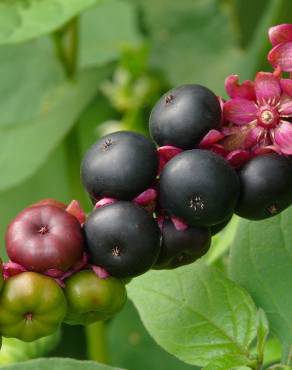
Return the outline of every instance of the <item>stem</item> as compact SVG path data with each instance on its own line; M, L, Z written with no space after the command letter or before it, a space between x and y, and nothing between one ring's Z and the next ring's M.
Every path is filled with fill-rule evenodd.
M79 134L77 125L75 124L70 131L67 136L64 143L65 147L66 157L66 165L68 173L68 179L70 190L70 199L76 199L80 202L83 207L88 204L88 200L82 187L80 177L80 165L82 156L80 147L79 138Z
M87 349L88 359L102 363L108 364L109 362L108 350L106 340L106 325L104 321L100 321L89 325L85 328L86 332L87 342Z

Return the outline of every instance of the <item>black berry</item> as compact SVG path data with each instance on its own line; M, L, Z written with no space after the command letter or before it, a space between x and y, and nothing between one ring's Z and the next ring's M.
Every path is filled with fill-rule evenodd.
M221 157L209 151L201 150L192 150L181 153L168 162L161 173L160 184L160 199L162 207L171 215L180 217L190 225L195 226L211 226L225 221L232 215L238 198L239 190L239 182L237 174L229 164Z
M90 259L94 264L102 267L115 277L131 277L139 275L149 270L156 261L160 250L160 231L157 225L149 213L142 208L130 202L122 201L94 210L90 215L85 223L84 228Z
M121 131L107 135L99 140L90 148L82 162L81 169L81 175L83 184L91 197L95 199L103 197L112 197L125 200L130 200L148 188L156 177L158 162L155 145L143 135L137 133L125 131Z
M267 218L276 215L289 206L292 202L292 166L288 159L277 154L268 154L256 157L252 159L243 167L239 173L241 188L240 196L236 211L239 216L253 220L258 220Z
M221 118L221 108L218 100L215 94L207 88L201 85L189 84L175 88L164 94L156 104L151 112L149 125L151 135L159 146L170 145L176 146L185 149L190 149L195 147L209 130L219 127Z
M162 245L159 257L154 267L157 269L167 269L174 268L191 263L204 255L209 249L211 241L211 236L208 228L198 227L190 227L185 230L178 231L174 226L172 222L168 220L166 220L163 225L162 234Z

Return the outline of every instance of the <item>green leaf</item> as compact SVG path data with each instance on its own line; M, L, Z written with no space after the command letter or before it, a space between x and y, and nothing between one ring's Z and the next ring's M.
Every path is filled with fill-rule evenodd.
M217 93L222 93L224 89L224 79L228 74L233 73L242 58L242 53L237 44L230 18L226 12L219 5L217 0L190 0L178 1L166 0L162 1L150 0L134 0L133 3L139 3L143 13L143 26L146 26L151 39L152 55L151 59L154 66L160 68L167 76L171 84L175 85L185 83L200 83L216 90Z
M43 0L2 0L0 4L0 44L16 43L35 38L52 31L58 28L71 18L77 15L84 10L92 6L97 4L100 0Z
M159 346L155 342L150 336L143 325L134 306L129 300L121 312L109 322L107 333L109 352L109 357L113 365L121 366L131 370L148 370L152 369L163 370L196 370L196 367L184 363L179 360L165 351Z
M82 361L70 359L54 358L43 358L45 359L40 359L14 364L1 367L1 370L41 370L73 370L71 369L78 370L121 370L123 369L114 368L103 364L99 364L95 362L89 361Z
M82 111L90 101L95 94L100 81L108 75L110 68L107 67L84 72L75 81L67 81L55 87L50 100L48 101L41 115L28 124L13 127L9 130L0 130L0 170L2 174L2 180L0 184L0 191L6 190L10 187L18 184L33 174L45 161L49 155L61 141L76 121Z
M20 125L28 122L37 116L41 119L42 112L45 108L47 100L51 100L51 94L56 86L64 80L63 70L53 52L48 41L43 39L19 45L9 45L0 47L0 109L1 113L0 118L0 128L15 125Z
M266 220L253 222L246 220L241 220L236 237L236 243L231 247L230 266L230 274L233 279L247 289L255 300L256 304L264 309L268 317L272 332L279 336L281 340L286 353L292 342L292 297L291 293L292 289L292 207L277 216Z
M257 320L257 353L260 360L263 361L264 350L266 341L269 333L269 325L267 317L265 313L262 309L258 309Z
M95 8L88 11L83 14L80 20L80 54L79 63L82 68L91 66L100 65L116 59L121 56L121 51L125 48L137 46L140 42L141 38L136 20L136 14L132 5L127 2L119 0L110 0L101 4Z
M248 360L249 353L248 348L255 335L256 312L254 304L249 295L241 288L225 277L221 272L214 268L206 266L199 262L185 267L170 271L152 271L133 280L129 285L128 293L136 306L144 324L151 335L163 348L180 359L188 363L200 366L204 366L214 359L225 355L244 356Z

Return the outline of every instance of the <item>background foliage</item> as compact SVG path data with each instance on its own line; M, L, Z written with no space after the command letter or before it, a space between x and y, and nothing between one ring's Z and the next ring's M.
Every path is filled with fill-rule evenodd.
M242 78L252 78L259 68L268 68L265 58L268 49L267 28L272 25L291 21L292 5L290 0L159 0L1 0L0 8L0 228L2 240L8 223L22 208L42 198L52 197L66 202L77 198L88 211L91 205L80 187L79 166L84 151L101 135L117 129L131 129L146 133L150 109L159 95L171 86L189 82L204 84L224 96L224 79L229 74L240 74ZM0 356L1 364L47 355L97 360L130 370L185 370L203 366L205 370L226 370L241 366L245 369L256 368L255 352L260 362L268 327L265 317L256 313L256 307L262 307L267 315L271 333L265 349L264 361L267 365L280 360L281 348L277 336L282 342L283 361L287 360L292 340L291 314L292 294L291 258L292 254L292 207L283 214L268 221L257 223L234 219L228 228L214 238L211 250L202 263L170 272L151 272L133 281L129 286L129 294L151 335L169 354L159 347L145 330L132 303L128 303L122 313L106 324L99 324L86 328L64 326L60 334L30 345L5 339ZM105 366L51 359L4 367L4 369L70 368L107 370ZM3 241L0 255L6 259Z

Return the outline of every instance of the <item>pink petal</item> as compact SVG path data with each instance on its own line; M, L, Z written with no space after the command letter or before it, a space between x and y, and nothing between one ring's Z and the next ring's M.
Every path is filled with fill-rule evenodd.
M226 120L236 124L239 125L243 125L249 123L254 120L256 119L257 107L256 109L255 103L249 100L240 98L235 98L228 101L224 104L224 116Z
M281 24L270 28L268 32L271 43L274 46L283 42L285 42L292 41L292 24Z
M290 79L281 79L280 81L280 85L284 93L285 93L290 96L292 96L292 80Z
M99 278L104 279L108 278L110 275L106 270L99 266L91 265L91 267L93 271Z
M214 129L212 129L205 135L199 144L199 147L207 147L219 141L224 138L224 134L219 131Z
M173 224L178 231L182 231L187 229L188 227L188 225L181 219L177 217L173 216L172 218L171 216L171 220Z
M104 197L106 198L102 198L96 203L94 208L97 209L95 208L100 208L104 206L112 204L118 201L114 198Z
M256 126L249 131L244 142L244 148L247 149L251 148L256 145L257 145L263 136L265 132L265 130L264 128L260 126Z
M81 207L79 202L75 200L72 200L70 204L67 206L66 211L70 214L77 218L77 219L81 225L85 222L86 218L86 217L85 213Z
M255 83L255 89L257 100L260 102L274 102L278 100L280 98L281 94L281 89L279 79L271 73L269 72L258 72L256 76Z
M254 100L256 99L254 87L254 82L249 80L244 81L240 86L239 81L239 76L237 75L231 75L226 78L225 83L225 88L226 90L228 95L232 98L241 98L249 100Z
M281 117L289 116L289 118L292 114L292 97L291 97L287 95L283 94L280 101L280 105L278 109L279 112Z
M292 155L292 123L282 121L275 129L274 134L274 138L275 142L279 147L282 153L288 155Z
M228 155L226 158L226 159L233 167L238 168L245 164L251 157L251 155L248 151L242 150L235 150L228 154Z
M277 45L269 52L268 56L268 60L271 65L275 68L278 66L280 67L282 71L287 72L292 72L292 42L285 42L287 43L282 43Z

